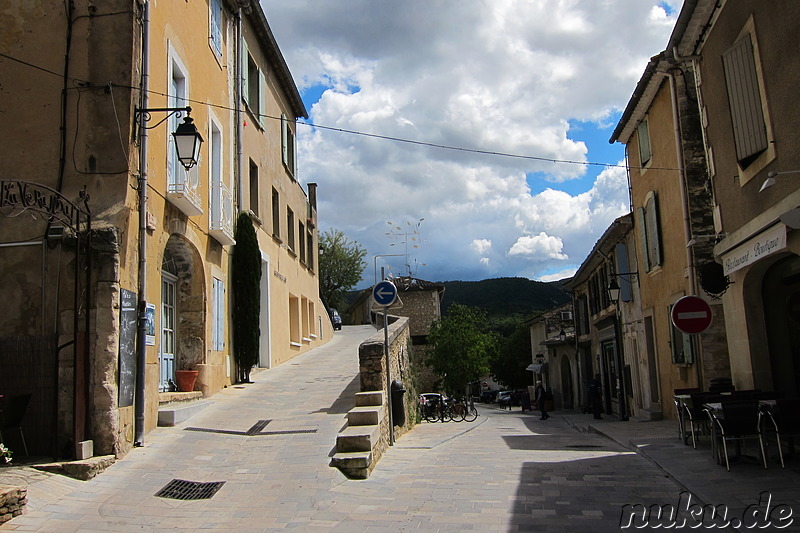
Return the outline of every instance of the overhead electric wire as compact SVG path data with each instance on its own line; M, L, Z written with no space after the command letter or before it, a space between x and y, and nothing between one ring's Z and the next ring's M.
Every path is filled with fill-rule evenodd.
M547 162L555 164L567 164L585 166L598 166L608 168L621 168L675 171L680 169L669 167L630 167L625 164L590 161L580 161L495 151L482 149L462 147L366 132L322 125L307 121L298 121L297 124L314 128L353 135L433 148L492 156ZM228 106L190 98L182 99L188 103L207 106L212 108L234 112L235 108ZM63 75L1 53L0 57L4 57L36 69L61 77ZM141 88L123 84L107 83L99 87L117 87L136 90ZM282 120L282 118L260 113L252 113L259 117L274 120ZM168 94L153 90L148 90L147 93L169 98ZM75 79L80 83L92 86L89 82Z

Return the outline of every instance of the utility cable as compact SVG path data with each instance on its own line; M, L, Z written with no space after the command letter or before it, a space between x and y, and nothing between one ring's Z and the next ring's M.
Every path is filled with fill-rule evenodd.
M500 157L538 161L556 164L565 164L585 166L597 166L607 168L621 168L672 171L678 171L678 168L670 167L629 167L625 164L590 161L581 161L512 153L449 145L353 130L322 125L307 121L297 120L297 124L313 128L347 134L395 142L440 149ZM189 103L232 112L236 111L235 107L189 98L183 99ZM141 88L123 84L112 83L96 86L81 80L76 80L85 86L79 88L100 87L116 87L134 90L141 90ZM4 57L60 77L61 75L43 68L0 53L0 57ZM261 113L255 113L250 110L256 117L279 121L283 118ZM147 90L148 94L169 98L170 95L154 90Z

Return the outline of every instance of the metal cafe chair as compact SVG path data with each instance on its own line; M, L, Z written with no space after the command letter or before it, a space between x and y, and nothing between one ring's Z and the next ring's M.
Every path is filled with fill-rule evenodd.
M689 423L692 440L693 448L697 448L697 440L698 430L710 429L711 421L702 405L708 403L713 403L721 401L721 395L713 393L698 393L690 393L691 401L691 405L684 405L686 421Z
M32 394L29 393L8 398L0 416L0 442L4 442L3 436L3 432L9 430L18 430L22 442L25 455L28 456L28 451L23 432L22 425Z
M768 427L775 431L781 466L785 468L781 439L785 437L788 441L790 455L794 450L794 437L800 437L800 398L779 399L775 399L775 407L765 412L769 422Z
M730 472L730 466L727 447L729 441L736 441L738 446L742 441L758 439L763 463L765 470L767 466L762 430L761 411L757 400L750 400L742 401L731 400L722 402L722 417L712 414L711 417L717 429L717 435L722 443L722 451L725 456L726 469Z
M697 393L701 392L701 388L679 388L673 390L673 400L677 414L679 426L679 435L684 444L687 444L690 433L687 433L685 429L685 423L684 402L678 397L691 394L692 393Z

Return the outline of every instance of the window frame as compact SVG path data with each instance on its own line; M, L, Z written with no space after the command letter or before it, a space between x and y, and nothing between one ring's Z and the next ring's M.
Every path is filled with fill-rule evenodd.
M285 114L281 114L281 121L282 153L282 159L284 166L291 176L294 178L296 177L297 161L296 137L294 132L289 125L289 120Z
M225 285L224 281L216 277L212 277L212 351L225 351L225 340L224 336L225 326Z
M169 107L187 107L189 100L189 71L185 64L170 43L168 47L167 98ZM170 185L186 184L189 178L188 172L182 175L178 172L184 168L178 158L173 134L167 133L166 169L168 189ZM182 117L175 113L168 118L169 132L176 131ZM194 167L199 167L199 163Z
M224 34L223 30L224 24L222 0L209 0L209 46L216 57L222 61L224 46Z
M640 165L643 169L648 166L652 160L652 147L649 132L649 124L648 119L646 116L639 124L637 127L637 142L639 151Z

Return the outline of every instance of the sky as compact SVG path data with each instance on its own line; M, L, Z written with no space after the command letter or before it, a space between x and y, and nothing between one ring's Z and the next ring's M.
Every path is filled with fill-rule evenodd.
M367 250L367 266L359 288L370 286L383 266L391 276L410 275L430 281L470 281L513 276L548 282L572 276L610 223L629 211L623 146L608 141L649 59L665 48L683 0L308 0L261 0L264 11L309 113L308 120L299 119L297 130L299 180L317 183L319 232L337 229Z

